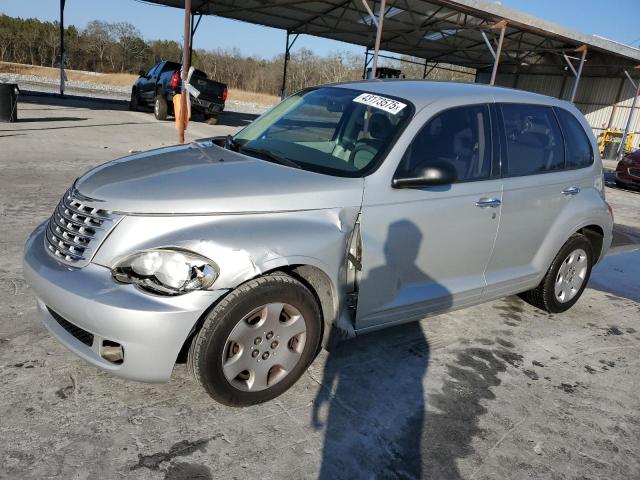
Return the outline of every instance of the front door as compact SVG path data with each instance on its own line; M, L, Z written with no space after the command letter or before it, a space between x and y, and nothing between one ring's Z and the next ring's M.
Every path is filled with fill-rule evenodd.
M155 93L156 82L157 76L162 64L160 64L151 68L147 73L140 85L140 97L144 103L151 103L154 101Z
M395 190L389 181L387 192L368 190L366 186L360 222L362 245L362 268L359 285L356 324L357 330L420 319L427 315L472 303L481 296L486 283L484 273L492 252L500 219L502 194L502 183L492 164L493 150L489 107L483 104L453 108L437 114L430 119L414 138L400 163L396 175L410 174L426 164L447 162L455 167L458 179L453 185Z

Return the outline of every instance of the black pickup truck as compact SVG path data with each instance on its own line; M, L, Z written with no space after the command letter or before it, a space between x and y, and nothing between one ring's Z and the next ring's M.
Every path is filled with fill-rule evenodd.
M181 65L175 62L163 61L153 66L148 72L140 71L140 76L132 87L130 105L130 110L137 110L141 106L153 106L156 119L165 120L168 115L173 115L173 95L181 93L182 81L180 75ZM218 115L224 108L228 90L225 84L208 79L205 73L196 69L191 76L190 84L200 92L198 97L190 96L192 113L197 112L203 113L208 123L215 123Z

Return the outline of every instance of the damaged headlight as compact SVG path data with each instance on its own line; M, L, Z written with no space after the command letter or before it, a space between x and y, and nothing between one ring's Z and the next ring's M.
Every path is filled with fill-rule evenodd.
M112 276L118 281L123 283L134 284L145 290L158 294L169 295L178 295L197 290L205 290L211 287L219 275L219 271L217 265L209 259L195 253L176 249L153 249L135 253L121 260L112 267Z

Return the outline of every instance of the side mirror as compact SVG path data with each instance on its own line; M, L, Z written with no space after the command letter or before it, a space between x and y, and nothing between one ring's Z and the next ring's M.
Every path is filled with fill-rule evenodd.
M140 77L146 77L146 73L145 71L141 69L140 71L139 69L139 73L138 71Z
M393 179L392 184L393 188L415 188L433 186L449 185L453 183L457 180L457 173L454 167L446 162L441 164L433 165L424 167L416 172L412 174L398 176Z

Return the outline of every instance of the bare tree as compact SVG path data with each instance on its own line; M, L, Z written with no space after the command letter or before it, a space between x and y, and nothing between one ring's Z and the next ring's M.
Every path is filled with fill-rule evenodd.
M118 46L120 57L120 71L122 72L126 71L130 59L140 56L146 46L142 40L141 35L135 26L128 22L119 22L111 24L114 37Z
M99 20L93 20L87 24L84 33L90 51L95 54L101 71L104 70L104 62L106 53L114 41L114 37L112 24Z

